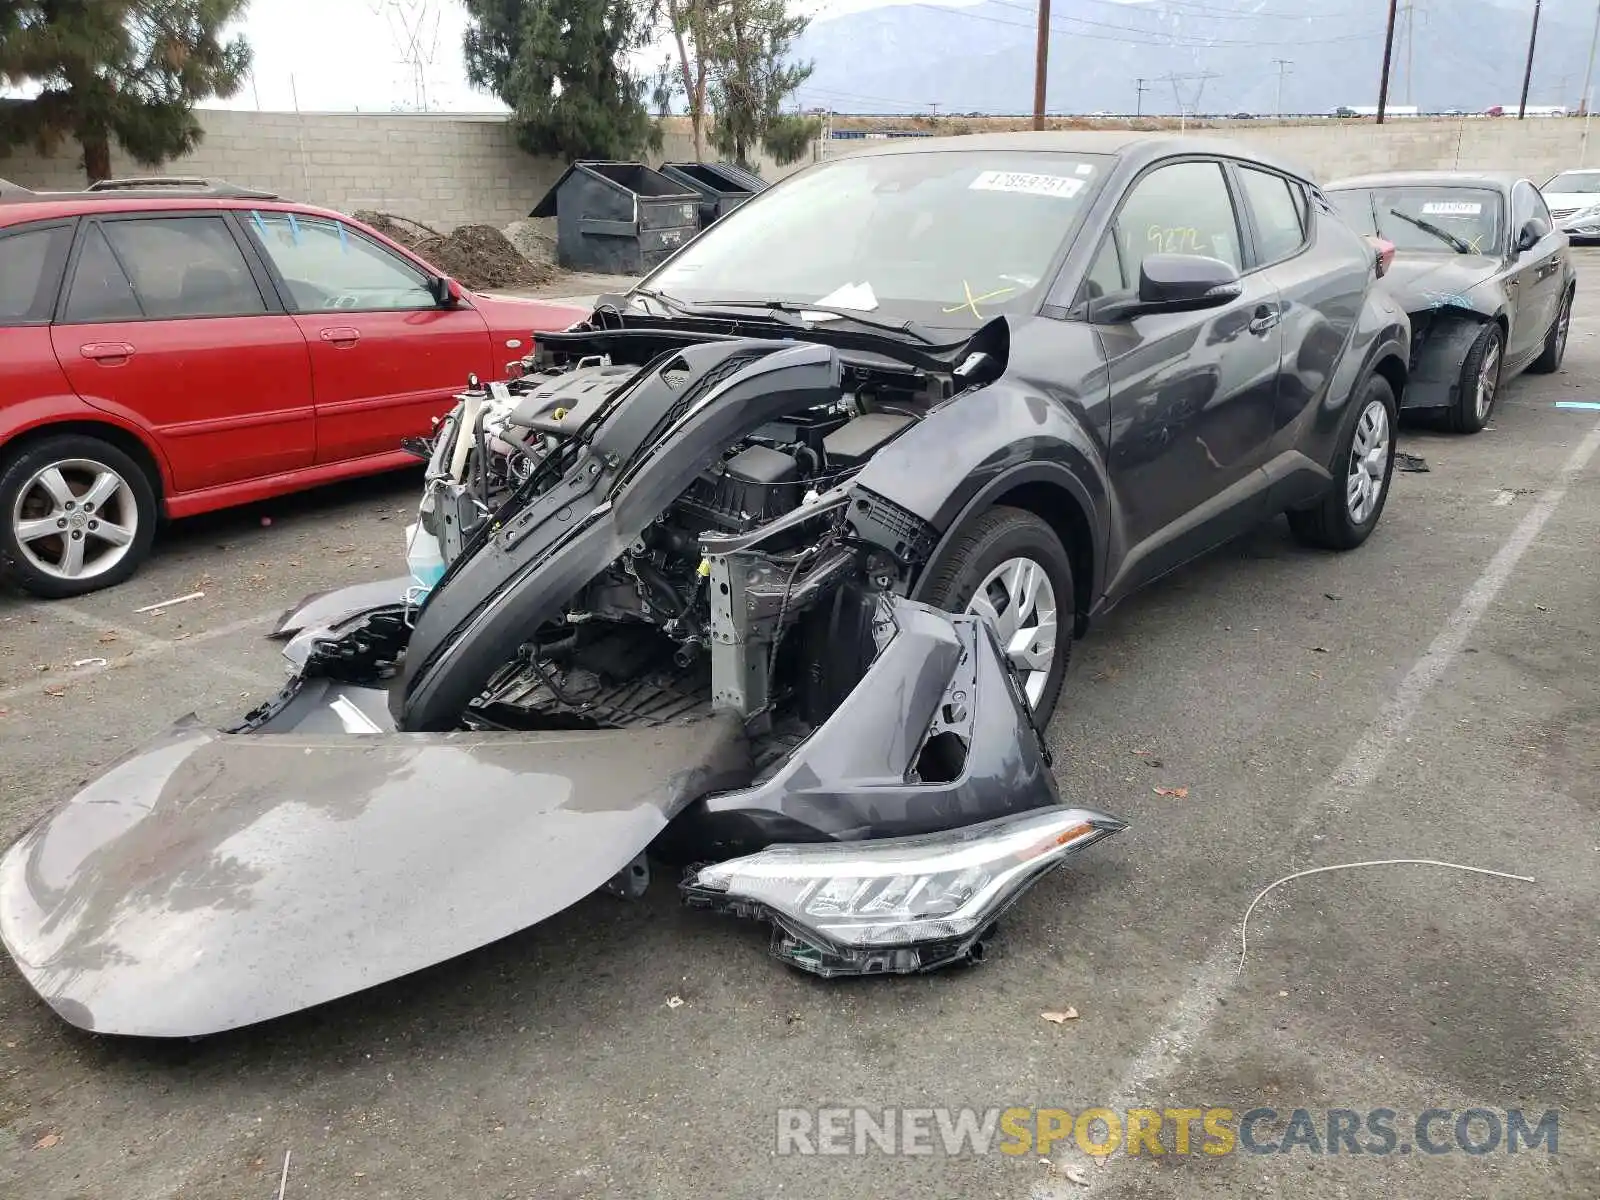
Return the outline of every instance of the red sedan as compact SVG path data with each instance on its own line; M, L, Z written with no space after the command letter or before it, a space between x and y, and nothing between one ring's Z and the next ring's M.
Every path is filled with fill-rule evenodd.
M72 597L129 578L149 552L157 523L414 463L401 439L427 433L472 373L489 380L526 352L533 332L564 329L586 313L570 306L473 294L384 236L349 217L224 185L151 186L64 193L0 192L0 572L40 597Z

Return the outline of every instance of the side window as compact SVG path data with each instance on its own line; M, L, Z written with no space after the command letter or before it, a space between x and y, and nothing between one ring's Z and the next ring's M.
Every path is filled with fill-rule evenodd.
M435 308L436 303L423 272L339 222L330 219L280 212L256 211L246 221L284 281L295 311L346 310L410 310Z
M1511 230L1513 238L1517 236L1524 224L1538 214L1535 207L1538 197L1531 185L1525 182L1519 182L1512 189L1512 215Z
M1296 253L1304 243L1305 235L1302 204L1298 193L1284 177L1240 166L1238 175L1255 221L1259 261L1263 265L1275 263Z
M1541 194L1537 189L1533 189L1533 194L1535 209L1535 215L1541 218L1553 229L1554 221L1546 202Z
M239 248L222 217L186 216L106 221L100 226L115 256L130 282L146 319L202 318L260 314L268 310Z
M1117 237L1113 234L1105 239L1085 279L1082 300L1092 300L1119 293L1131 286L1123 274L1118 249Z
M144 315L127 275L113 253L100 225L96 221L85 231L66 302L65 319L67 323L90 323L141 319Z
M1117 235L1120 243L1123 271L1128 279L1137 279L1145 256L1160 253L1183 253L1210 256L1241 268L1237 219L1220 163L1212 161L1189 161L1158 168L1139 181L1130 192L1117 219Z
M70 244L72 229L69 224L39 229L24 229L0 238L0 327L48 323L54 308L62 263Z

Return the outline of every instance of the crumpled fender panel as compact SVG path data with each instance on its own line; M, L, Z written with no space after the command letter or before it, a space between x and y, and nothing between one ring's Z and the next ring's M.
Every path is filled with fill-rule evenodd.
M838 399L841 386L836 352L825 346L754 339L693 346L662 360L628 385L633 391L606 420L561 483L501 525L477 552L458 561L429 595L412 634L402 674L391 690L390 707L400 729L426 731L452 728L494 668L509 660L537 627L611 562L735 439L778 416ZM705 389L695 385L731 360L735 369Z
M21 839L0 860L0 936L28 982L67 1022L94 1032L161 1037L207 1035L306 1008L438 963L541 921L606 884L645 848L691 798L750 779L748 752L735 719L718 717L685 726L622 732L229 736L188 721L123 760Z
M353 615L383 606L402 604L408 591L416 582L405 575L396 578L373 581L309 595L283 614L268 637L285 641L304 631L333 625Z
M878 605L879 654L835 712L765 780L751 787L711 795L688 806L668 835L675 852L715 858L747 853L773 843L876 838L939 832L1060 802L1042 741L990 626L979 617L950 615L909 600L884 598ZM913 770L932 737L964 745L958 769L919 779Z

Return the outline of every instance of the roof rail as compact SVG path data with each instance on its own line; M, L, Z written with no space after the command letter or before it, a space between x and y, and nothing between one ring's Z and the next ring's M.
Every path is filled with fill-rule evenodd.
M180 190L188 192L200 192L223 197L260 199L278 199L277 194L263 190L245 188L225 181L186 176L148 176L98 180L90 184L86 190L92 192L143 190Z

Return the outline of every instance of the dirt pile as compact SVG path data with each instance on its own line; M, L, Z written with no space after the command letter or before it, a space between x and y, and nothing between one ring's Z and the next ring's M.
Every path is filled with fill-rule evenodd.
M491 226L478 224L463 225L447 234L396 214L371 211L358 211L356 217L414 252L471 290L535 287L549 283L558 273L549 259L531 261L499 230Z

